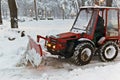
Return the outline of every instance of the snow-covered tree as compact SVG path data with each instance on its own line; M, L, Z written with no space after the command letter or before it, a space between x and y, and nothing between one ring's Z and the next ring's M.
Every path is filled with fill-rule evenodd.
M46 19L50 17L55 18L74 18L79 10L80 7L83 6L94 6L95 2L95 1L99 1L97 0L36 0L36 4L37 8L36 12L37 12L39 20L40 19ZM34 18L35 16L34 0L16 0L18 8L18 15L21 16L25 16ZM2 15L5 17L7 17L9 13L8 9L8 5L7 0L2 0ZM113 1L114 6L116 5L115 1ZM110 0L106 0L105 2L108 2L106 1L110 2Z
M1 11L3 18L7 18L9 13L8 9L8 5L7 0L2 0L1 3Z

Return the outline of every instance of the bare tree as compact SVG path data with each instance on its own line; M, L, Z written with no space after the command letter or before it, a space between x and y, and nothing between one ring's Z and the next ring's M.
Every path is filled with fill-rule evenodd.
M78 7L80 8L81 4L80 0L77 0Z
M18 17L17 10L16 1L14 0L8 0L8 3L10 12L11 24L11 28L18 28Z
M85 4L85 0L81 0L82 2L82 6L86 5Z
M0 24L2 24L2 19L1 8L1 0L0 1Z
M35 15L35 19L38 20L38 16L37 9L36 0L34 0L34 5Z

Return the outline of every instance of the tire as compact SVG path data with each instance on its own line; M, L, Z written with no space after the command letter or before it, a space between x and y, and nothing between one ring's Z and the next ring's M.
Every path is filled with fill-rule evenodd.
M76 65L84 65L88 64L91 60L93 55L93 51L94 49L93 45L88 42L84 43L86 42L82 43L81 43L76 46L73 56L73 59Z
M74 51L74 47L75 43L73 42L69 42L68 44L67 42L67 47L65 53L64 51L64 56L67 60L67 58L71 58L73 55Z
M118 53L118 47L116 43L112 41L110 41L106 42L101 48L100 51L99 56L101 60L101 61L106 62L107 61L111 61L115 59L117 57Z

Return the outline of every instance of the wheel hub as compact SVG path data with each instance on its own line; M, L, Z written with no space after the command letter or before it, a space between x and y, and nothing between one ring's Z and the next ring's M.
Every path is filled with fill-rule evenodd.
M110 47L107 47L105 51L105 55L107 58L111 58L115 55L116 51L116 49L112 46L108 46Z
M89 59L91 55L91 50L89 48L85 48L81 53L81 59L84 61L90 60Z

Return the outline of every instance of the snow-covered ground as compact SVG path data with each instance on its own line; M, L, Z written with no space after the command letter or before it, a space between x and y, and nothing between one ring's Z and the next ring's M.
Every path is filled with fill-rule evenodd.
M21 54L24 53L25 50L27 46L28 40L27 36L23 37L20 37L20 33L17 32L17 30L12 30L10 29L10 25L9 21L4 21L4 24L0 26L0 80L120 80L120 57L117 57L117 59L115 61L106 63L100 62L99 59L93 59L90 64L83 66L76 66L69 60L60 60L53 56L50 56L45 59L44 63L41 64L37 69L32 67L31 65L27 66L17 66L17 64L19 61L21 57ZM74 20L45 20L41 21L30 21L20 22L19 24L19 28L18 30L24 30L25 32L25 34L29 34L32 38L36 39L36 35L39 34L44 36L69 31L72 25ZM8 40L8 36L9 37L16 37L16 39L12 41ZM43 40L41 43L41 44L43 48ZM11 35L12 33L12 36Z

